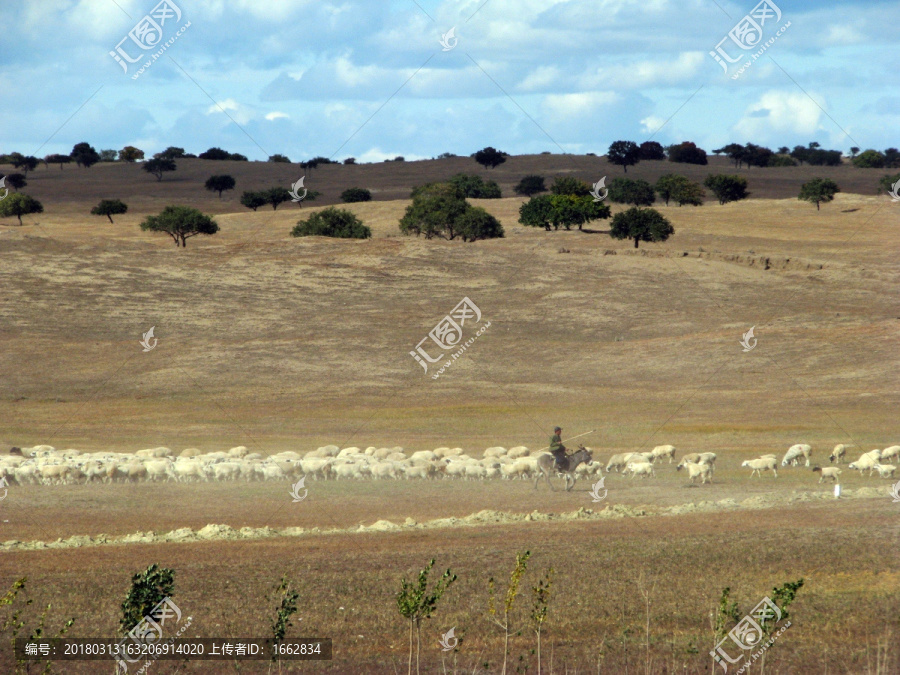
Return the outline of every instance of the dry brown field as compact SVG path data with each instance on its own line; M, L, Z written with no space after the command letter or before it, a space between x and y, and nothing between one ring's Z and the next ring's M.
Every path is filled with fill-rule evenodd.
M844 470L841 500L805 466L751 479L740 461L806 441L822 464L835 443L855 444L848 455L897 443L898 205L873 192L883 171L816 167L744 170L754 199L724 206L660 207L676 230L666 243L634 245L608 237L604 220L584 232L542 232L516 224L520 197L477 201L503 222L506 238L469 244L402 237L397 228L411 186L464 171L498 179L506 196L521 175L620 176L599 157L519 156L488 172L467 158L316 169L305 184L325 194L313 204L249 212L237 202L241 191L296 181L299 166L188 160L160 183L133 165L35 170L24 191L43 201L45 214L0 222L2 260L0 451L14 445L131 452L157 446L221 451L240 444L262 454L338 446L461 447L475 456L491 445L543 447L556 423L569 435L597 429L583 440L604 464L611 454L672 443L680 452L717 452L714 484L694 487L669 464L657 466L657 478L633 480L610 474L606 502L595 505L583 480L569 494L519 481L310 481L308 500L292 504L287 483L12 486L0 508L0 544L206 527L305 528L300 536L1 550L0 585L27 575L32 622L39 606L51 603L48 626L74 616L73 637L113 636L131 575L154 562L176 569L176 599L201 636L265 636L273 612L264 595L286 573L302 594L291 634L334 638L334 661L281 666L283 672L400 673L406 669L406 628L393 602L401 576L412 577L431 557L460 576L423 630L422 672L499 673L503 640L487 616L487 578L507 579L518 550L534 552L519 601L520 625L540 571L551 565L557 573L544 642L544 672L565 673L710 673L710 613L726 585L745 612L778 584L804 578L788 630L768 655L768 673L900 673L899 506L887 495L891 481ZM473 299L492 326L439 380L430 379L408 353L463 296ZM374 231L368 242L288 237L298 218L332 202L349 186L370 187L376 201L348 206ZM215 215L222 231L177 250L167 236L140 232L139 221L170 203L190 204ZM801 182L814 175L834 177L844 191L820 210L795 198ZM712 171L736 171L714 158L709 168L642 162L627 175L651 180L670 170L698 179ZM156 663L157 672L266 672L266 664ZM533 635L526 629L512 640L511 665L537 673ZM131 208L113 224L87 213L100 198L122 198ZM201 186L212 173L233 173L239 186L221 200ZM462 640L457 652L442 653L436 639L451 626ZM57 663L58 672L96 673L96 663ZM138 340L153 325L159 346L143 353ZM752 325L759 345L746 354L738 341ZM353 530L382 520L400 526L387 531ZM455 517L442 528L405 525Z

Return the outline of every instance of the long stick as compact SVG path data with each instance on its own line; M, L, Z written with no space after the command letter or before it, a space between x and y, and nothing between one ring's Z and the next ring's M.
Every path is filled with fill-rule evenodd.
M580 434L570 438L566 439L565 442L567 442L595 432L597 430L591 430L591 431ZM549 449L550 446L545 446L545 447L538 451L538 452Z

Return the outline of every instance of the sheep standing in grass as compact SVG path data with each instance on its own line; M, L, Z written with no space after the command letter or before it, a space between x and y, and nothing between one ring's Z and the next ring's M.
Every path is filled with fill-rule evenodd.
M789 465L798 465L800 457L805 458L805 464L808 468L810 464L810 457L812 453L811 445L806 444L796 444L791 446L785 454L781 464L784 468Z
M893 465L876 463L874 468L879 474L882 478L892 478L897 467Z
M891 459L900 459L900 445L893 445L895 446L890 446L881 451L880 459L884 460Z
M845 457L847 445L843 444L836 445L829 458L830 462L840 464Z
M675 469L679 471L683 468L687 468L689 477L693 485L695 477L701 477L701 484L711 483L711 473L712 465L705 463L700 463L686 462L682 461Z
M626 466L625 454L620 453L612 456L609 460L606 466L606 472L608 473L615 468L616 473Z
M629 463L624 469L623 474L630 472L632 475L632 479L636 476L640 475L641 477L655 476L652 463L644 461L638 462Z
M881 451L876 449L864 454L856 461L849 464L848 468L852 470L857 470L861 472L865 470L869 470L869 476L873 474L875 465L879 463Z
M674 460L676 449L673 445L661 445L653 448L651 452L654 463L657 459L661 459L665 457L669 457L669 464L671 464Z
M777 473L776 469L777 465L777 460L770 457L765 457L752 460L744 461L741 466L744 467L751 468L751 478L754 473L757 473L761 479L761 472L771 470L773 473L775 478L777 478Z
M820 485L826 478L832 478L835 483L837 482L838 478L841 473L841 469L834 467L827 467L823 468L816 466L811 470L814 472L819 472L821 475L819 481Z

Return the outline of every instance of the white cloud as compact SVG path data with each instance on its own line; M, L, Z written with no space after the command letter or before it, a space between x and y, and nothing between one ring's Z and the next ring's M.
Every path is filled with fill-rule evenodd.
M666 123L665 119L654 115L650 115L640 120L641 126L641 132L645 134L655 134Z
M283 118L289 120L290 116L284 112L274 111L265 115L265 119L269 121L274 121L274 120Z
M770 91L761 96L759 100L747 107L743 118L733 128L740 136L754 142L767 141L777 141L784 138L788 134L811 135L822 128L820 123L825 105L821 101L822 97L811 93L809 97L802 92ZM820 101L818 105L810 96L816 96Z

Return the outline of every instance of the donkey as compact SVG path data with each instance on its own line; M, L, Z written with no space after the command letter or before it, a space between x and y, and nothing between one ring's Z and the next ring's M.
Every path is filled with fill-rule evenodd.
M548 484L552 490L555 490L549 478L551 472L563 473L565 478L566 490L570 492L576 481L575 472L576 468L582 463L589 465L592 463L592 453L582 445L580 445L578 451L567 457L568 467L563 470L557 469L554 457L549 453L540 455L537 460L538 473L535 480L534 487L536 490L539 481L542 476L546 478Z

